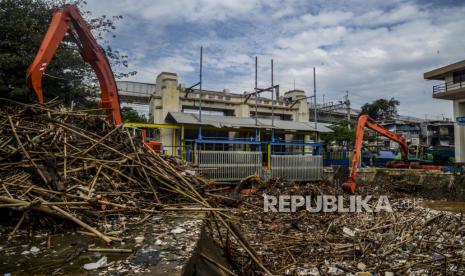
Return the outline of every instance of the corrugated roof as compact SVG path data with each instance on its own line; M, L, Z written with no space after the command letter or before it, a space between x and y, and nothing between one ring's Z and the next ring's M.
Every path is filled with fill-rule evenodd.
M199 115L197 114L177 112L169 112L165 120L171 123L201 125L206 125L218 128L256 128L255 119L246 117L221 116L213 115L202 115L202 122L199 121ZM274 128L281 130L311 131L315 131L315 124L312 122L299 122L278 120L274 120ZM260 118L257 120L258 128L272 128L272 123L271 119L264 119ZM317 132L333 132L327 126L331 124L317 123Z

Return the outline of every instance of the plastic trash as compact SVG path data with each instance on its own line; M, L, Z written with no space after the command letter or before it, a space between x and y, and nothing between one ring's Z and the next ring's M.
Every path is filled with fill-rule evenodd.
M185 229L178 227L174 229L171 231L171 233L176 234L182 233L186 231Z
M108 257L104 256L96 262L94 263L88 263L83 266L84 269L88 270L92 270L100 268L106 265L107 265L107 258Z

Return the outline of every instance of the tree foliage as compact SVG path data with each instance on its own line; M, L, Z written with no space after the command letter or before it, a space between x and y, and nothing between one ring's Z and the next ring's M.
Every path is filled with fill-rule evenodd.
M396 116L397 116L398 112L397 108L400 103L397 99L392 98L388 100L386 99L380 99L376 100L371 103L366 103L362 106L360 114L364 114L368 115L372 118L379 121L384 120L391 119Z
M352 147L355 141L356 132L354 127L349 127L349 123L346 121L341 121L328 127L334 132L325 133L321 133L321 139L325 141L328 144L333 143L339 146L343 146Z
M35 100L33 92L28 89L25 79L26 69L33 60L50 23L53 13L56 8L62 7L64 1L48 0L1 0L0 5L0 96L24 102L30 102ZM97 79L91 67L81 57L76 44L72 41L70 36L66 35L48 67L43 79L43 87L46 100L59 97L68 105L72 102L79 106L88 106L94 104L99 90ZM93 34L105 50L112 67L123 71L127 64L127 57L112 49L105 38L112 35L116 21L121 19L121 16L108 17L104 15L99 17L92 17L91 13L85 10L86 1L77 0L72 3L79 5L81 13L88 23ZM115 77L122 77L135 74L135 72L119 72Z
M356 126L351 125L349 128L349 121L344 120L335 124L329 125L331 126L327 127L334 131L333 132L327 133L321 133L321 139L327 144L334 144L340 147L344 147L348 149L352 150L354 147L356 136ZM374 136L372 131L365 129L364 132L364 141L372 142L376 140L376 136Z
M130 107L126 106L121 108L121 114L124 122L139 123L147 123L147 118L143 115L139 115L137 112L137 111Z

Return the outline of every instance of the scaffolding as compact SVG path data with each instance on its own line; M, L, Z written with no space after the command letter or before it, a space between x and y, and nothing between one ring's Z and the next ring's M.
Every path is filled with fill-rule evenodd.
M258 87L258 57L255 57L255 85L252 92L244 93L245 103L251 99L255 98L255 126L235 128L207 126L202 115L203 61L203 47L201 47L199 62L199 81L193 85L185 89L186 93L184 97L188 96L195 87L199 88L198 120L196 124L153 124L127 123L124 127L149 129L148 133L156 133L160 129L172 129L172 142L170 146L162 145L161 153L176 156L197 165L201 173L206 175L217 181L236 181L253 173L270 175L274 177L287 177L294 181L317 180L322 178L322 158L319 154L321 146L318 139L318 125L315 121L315 128L302 131L277 129L275 118L275 101L279 99L279 84L274 84L274 61L270 61L270 86L264 88ZM259 124L258 111L258 104L259 94L270 91L272 104L271 113L271 124L264 126ZM240 133L239 137L231 138L230 133ZM287 134L292 134L295 139L291 140L285 138ZM316 98L316 84L314 84L314 94L312 98ZM307 138L312 137L313 141Z

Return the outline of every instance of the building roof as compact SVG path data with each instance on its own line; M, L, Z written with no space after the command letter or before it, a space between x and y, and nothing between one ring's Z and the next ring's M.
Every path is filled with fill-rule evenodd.
M227 97L240 98L245 99L250 92L244 91L241 95L241 93L232 92L228 89L224 89L221 91L211 90L207 90L203 89L202 91L202 95L215 95ZM260 96L259 94L257 98L255 95L251 95L250 98L251 100L256 98L260 101L271 101L271 95L270 97ZM277 99L274 100L277 102L282 102L286 103L286 97L282 95ZM196 88L194 88L188 93L195 94L200 94L200 90ZM287 92L300 91L304 93L306 93L302 90L297 89L288 91L284 92L285 96Z
M171 123L213 126L217 128L256 128L255 119L256 118L226 116L210 115L202 115L202 122L199 121L199 115L197 114L178 112L169 112L165 120ZM274 128L281 130L310 131L315 131L315 124L312 122L299 122L278 120L274 120ZM258 128L272 128L272 123L271 119L266 119L260 118L257 120ZM328 127L329 124L321 123L317 123L317 132L333 132Z
M428 121L427 124L433 126L454 126L455 124L454 122L449 120L450 121Z
M458 62L441 67L424 73L424 79L433 80L444 80L446 74L456 71L460 70L465 69L465 60L463 60Z
M339 108L337 108L330 110L318 109L318 114L323 113L327 114L331 113L332 114L336 114L347 115L347 108L343 107ZM352 108L350 110L350 115L353 116L357 116L359 115L361 111L360 109ZM312 106L308 108L313 112L313 108Z

